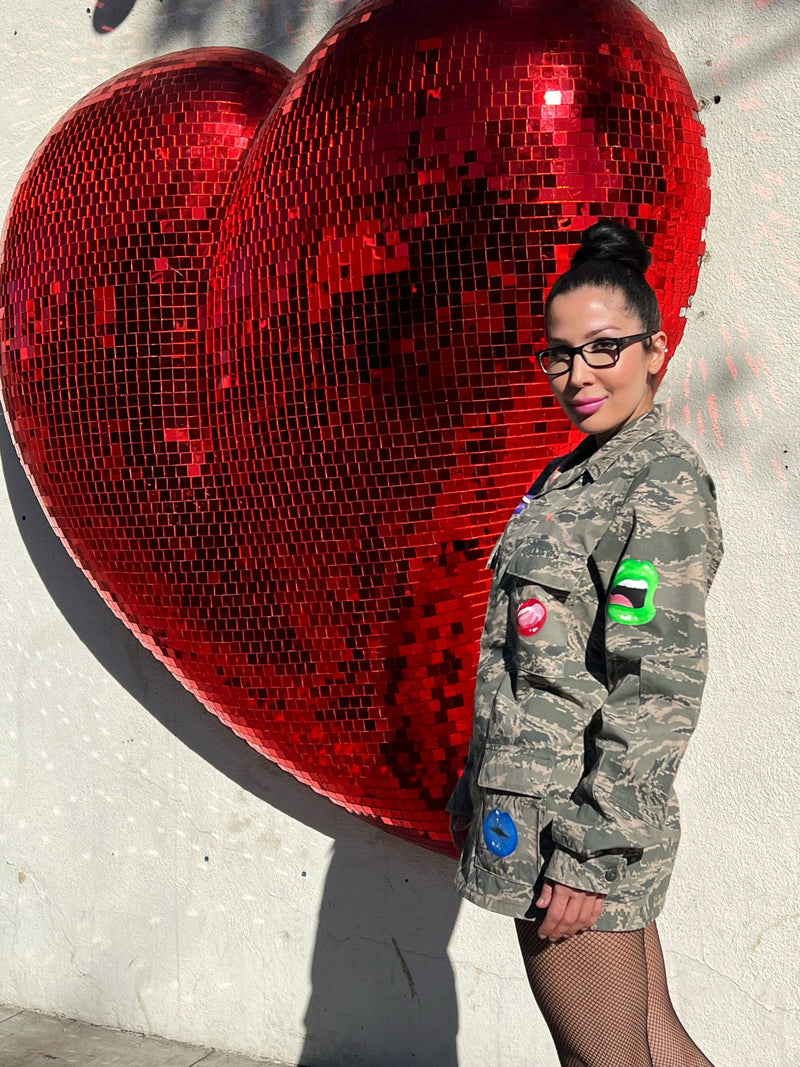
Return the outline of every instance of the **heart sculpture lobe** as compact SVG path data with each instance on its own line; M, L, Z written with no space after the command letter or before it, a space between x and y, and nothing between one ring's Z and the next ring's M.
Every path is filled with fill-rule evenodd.
M204 494L195 476L198 459L210 445L205 388L203 313L208 277L231 184L247 148L289 79L289 71L266 57L239 49L196 49L143 63L94 90L66 114L35 153L16 190L4 235L1 282L2 367L3 395L16 443L50 518L74 556L112 606L151 647L166 635L162 623L152 626L163 593L175 587L174 559L192 553L175 513ZM185 630L192 624L188 615L179 624Z
M49 513L80 563L129 625L207 706L258 749L312 787L387 829L435 847L447 847L444 803L462 762L471 727L471 691L487 586L486 554L534 473L575 438L530 360L542 333L542 296L577 248L577 231L610 214L638 227L654 250L653 278L674 348L697 274L709 201L707 159L690 89L662 35L629 0L528 0L371 0L358 6L329 33L294 75L240 161L218 211L224 220L206 239L193 297L184 300L191 347L180 348L173 270L184 271L182 258L165 253L137 273L135 314L125 318L117 285L111 298L103 266L81 281L90 302L67 331L52 276L11 267L31 231L30 204L18 193L6 242L3 280L6 396L18 443ZM98 255L86 211L76 233L50 237L54 257L91 272ZM129 213L112 237L128 241L145 221ZM211 143L199 153L198 180L220 149ZM68 158L64 141L54 146L48 174ZM165 205L175 213L184 193L179 187ZM130 186L152 187L133 167ZM82 377L72 391L61 366Z
M35 153L17 187L5 229L0 277L3 397L17 447L47 513L71 553L113 609L152 650L167 655L170 668L181 677L180 655L199 603L191 604L193 546L204 525L185 520L204 507L206 490L197 477L199 460L214 446L205 383L203 319L207 282L230 189L246 150L289 79L289 70L260 54L237 49L195 49L145 62L95 89L64 116Z

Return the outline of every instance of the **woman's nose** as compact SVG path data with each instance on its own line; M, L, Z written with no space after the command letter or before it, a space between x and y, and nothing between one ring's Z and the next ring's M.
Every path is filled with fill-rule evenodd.
M573 357L568 377L569 384L574 387L578 388L587 383L591 378L591 369L579 353L576 353Z

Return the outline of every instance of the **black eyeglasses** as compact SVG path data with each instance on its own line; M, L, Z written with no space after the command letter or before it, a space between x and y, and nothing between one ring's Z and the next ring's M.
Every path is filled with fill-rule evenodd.
M596 369L612 367L619 361L622 350L629 345L652 338L652 331L624 337L601 337L576 347L561 345L536 352L536 358L543 372L549 377L553 378L568 373L571 369L574 358L579 355L589 367Z

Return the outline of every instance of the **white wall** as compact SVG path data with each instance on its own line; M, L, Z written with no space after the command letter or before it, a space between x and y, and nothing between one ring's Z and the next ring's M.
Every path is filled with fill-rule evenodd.
M2 429L0 670L0 1001L229 1049L318 1065L551 1067L556 1061L521 972L510 923L458 902L451 890L451 862L373 830L274 769L194 702L107 610L50 532ZM680 775L685 833L668 906L660 925L676 1002L688 1026L719 1067L789 1067L799 1062L797 953L798 663L798 445L794 414L800 409L798 202L800 11L795 0L640 0L640 6L665 32L703 106L712 163L713 203L706 260L685 337L662 388L676 426L700 448L718 483L728 551L710 606L713 662L701 724ZM140 0L114 34L92 30L93 0L16 0L0 8L0 56L3 90L0 210L3 214L28 156L68 106L114 73L157 54L195 45L226 44L260 48L293 67L348 4L331 0Z

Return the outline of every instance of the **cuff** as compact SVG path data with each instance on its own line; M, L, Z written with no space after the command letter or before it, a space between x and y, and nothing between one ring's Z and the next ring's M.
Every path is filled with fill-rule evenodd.
M597 855L589 859L581 859L575 853L557 846L544 869L544 877L559 883L590 892L606 895L613 891L625 875L627 864L627 857L618 853L609 853Z

